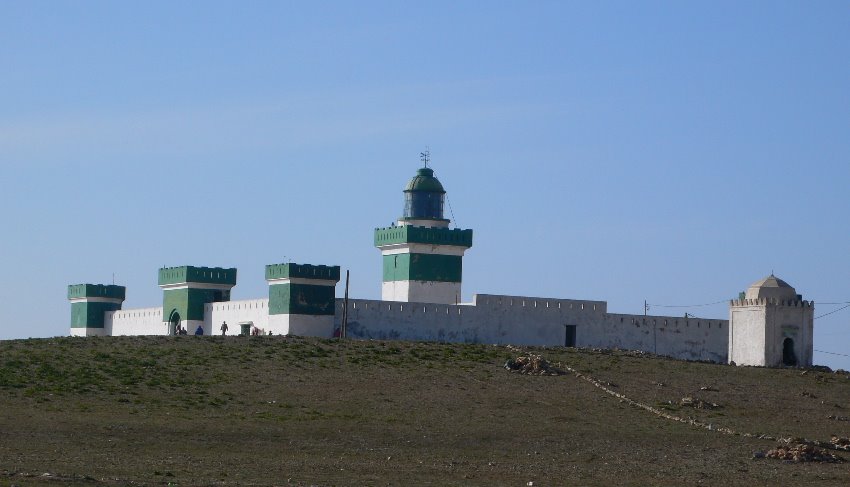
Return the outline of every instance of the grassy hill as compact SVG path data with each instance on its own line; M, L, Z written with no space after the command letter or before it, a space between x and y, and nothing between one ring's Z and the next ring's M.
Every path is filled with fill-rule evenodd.
M276 337L184 337L45 338L0 342L0 485L530 485L850 485L850 463L788 463L769 458L753 459L753 453L773 448L777 438L794 436L827 442L831 435L850 436L850 375L813 370L751 368L677 361L632 353L553 348L513 348L503 346L328 340ZM540 354L556 367L581 372L552 376L534 376L508 372L503 363L527 352ZM693 419L703 426L662 418L629 402L633 401L684 420ZM623 397L613 396L587 379Z

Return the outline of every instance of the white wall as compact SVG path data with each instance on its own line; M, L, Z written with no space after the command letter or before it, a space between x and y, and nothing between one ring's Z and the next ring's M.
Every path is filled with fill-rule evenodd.
M434 340L451 342L564 346L566 331L564 325L576 325L576 346L641 350L691 360L727 361L728 322L724 320L688 319L658 316L608 314L606 302L494 295L475 295L472 303L456 305L390 302L370 300L349 300L347 336L364 339ZM336 299L335 327L341 325L343 300Z
M735 300L730 307L729 361L734 362L738 365L745 365L764 366L766 359L765 355L766 335L765 325L766 321L766 307L760 304L759 300L746 299L742 301Z
M168 335L168 325L163 323L162 310L161 306L154 308L130 309L105 312L105 326L106 334L111 336L132 335Z
M382 300L389 301L431 303L454 304L458 302L461 298L461 282L415 281L386 281L382 283Z
M607 314L607 302L495 295L474 295L472 303L452 304L416 303L353 299L349 300L347 336L362 339L391 339L475 343L556 346L564 346L567 325L576 326L576 345L582 347L613 348L639 350L690 360L707 360L726 362L730 353L740 353L729 339L730 331L739 333L744 352L750 353L756 348L751 345L758 338L757 327L730 327L726 320L615 314ZM241 331L239 323L251 321L263 333L307 335L330 337L341 324L343 299L335 299L335 316L310 317L284 315L268 316L268 299L208 303L205 307L204 335L220 334L221 322L228 321L228 335L238 335ZM162 322L162 308L113 311L106 315L106 333L114 335L167 335L167 325ZM806 347L805 339L800 339L799 347ZM781 340L779 340L779 355L781 360ZM762 344L765 330L761 327ZM798 357L802 361L805 356L802 352Z
M814 307L804 306L800 300L782 305L768 305L768 324L766 336L766 365L777 366L783 364L783 347L785 338L791 338L794 343L794 351L799 365L812 365L813 346L812 339Z
M473 343L506 343L536 345L563 345L565 337L565 324L584 325L599 321L606 311L606 303L598 301L563 300L515 296L475 295L472 302L458 305L389 302L369 300L350 300L347 336L359 338L424 340ZM342 313L342 300L337 299L336 326L340 324Z
M613 348L641 350L686 360L705 360L723 363L727 363L728 349L729 321L719 319L687 318L680 317L608 314L603 322L584 329L583 346L603 348Z
M263 332L268 333L269 322L268 307L268 298L260 299L211 303L205 305L204 335L221 335L220 329L222 322L226 321L228 325L227 335L239 335L241 331L239 323L249 321Z

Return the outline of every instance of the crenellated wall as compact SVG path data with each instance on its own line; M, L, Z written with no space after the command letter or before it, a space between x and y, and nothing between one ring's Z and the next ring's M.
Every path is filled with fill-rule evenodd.
M129 335L168 335L168 328L167 324L163 322L161 306L154 308L129 309L110 312L105 313L105 322L106 334L114 336Z
M704 360L725 363L727 357L729 324L727 320L660 316L608 314L604 322L588 331L586 336L589 340L584 346L641 350L667 356L689 360Z
M800 299L790 300L785 300L761 298L762 299L736 299L730 301L730 305L734 307L749 306L757 306L774 305L799 308L814 308L814 301L798 300Z
M475 343L553 346L563 346L569 343L571 329L575 330L575 345L581 347L640 350L687 360L726 361L728 346L728 320L616 314L607 313L607 303L603 301L576 300L480 294L474 296L472 302L454 305L350 299L348 305L347 337L360 339L411 340ZM209 303L204 306L203 335L219 335L222 322L228 322L228 335L237 335L241 332L240 323L251 322L265 334L270 331L275 334L286 333L290 330L275 330L269 323L269 299ZM106 314L106 335L166 335L169 328L162 321L162 308L118 310ZM344 299L335 299L334 327L340 329Z
M239 335L241 331L239 323L251 321L255 326L266 333L268 332L269 314L268 305L269 299L259 299L211 303L205 304L204 335L220 335L222 322L226 321L228 325L227 335ZM274 334L279 334L277 330L272 330ZM190 335L195 330L189 330Z
M472 303L454 305L366 300L349 300L347 336L356 338L426 340L473 343L509 343L529 345L563 345L565 341L565 324L580 325L596 322L605 313L606 303L598 301L563 300L516 296L474 295ZM342 314L343 300L336 299L335 326L339 327Z
M454 305L394 302L355 299L349 300L347 337L364 339L390 339L446 341L450 342L562 346L569 341L568 326L575 326L575 346L585 347L635 349L690 360L706 360L726 362L728 322L724 320L689 319L659 316L608 314L606 302L494 295L474 295L473 302ZM335 326L341 326L343 300L336 299Z

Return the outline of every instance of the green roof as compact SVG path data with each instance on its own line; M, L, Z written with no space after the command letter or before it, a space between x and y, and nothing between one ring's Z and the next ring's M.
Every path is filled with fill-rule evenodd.
M472 244L473 231L470 229L463 230L459 229L437 228L421 227L407 225L401 226L375 229L374 238L374 243L376 247L396 244L411 243L420 243L436 245L446 245L470 248Z
M206 267L184 266L178 267L164 267L159 270L159 274L158 283L160 286L173 284L192 283L206 283L211 284L236 285L236 280L237 268Z
M431 192L446 193L442 185L436 177L434 177L434 171L430 168L424 167L417 170L417 174L409 181L404 191L406 192L413 191Z
M125 300L126 290L125 286L114 285L92 284L77 284L68 286L68 299L73 299L95 297L116 299Z
M266 265L266 279L298 278L324 280L331 280L340 281L340 266L313 265L307 264L283 263L285 264L278 264Z

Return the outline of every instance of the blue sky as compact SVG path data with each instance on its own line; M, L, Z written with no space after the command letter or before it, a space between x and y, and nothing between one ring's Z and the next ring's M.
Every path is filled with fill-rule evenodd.
M160 305L155 271L163 265L236 266L240 272L233 299L264 297L263 265L287 261L334 264L351 271L353 297L380 297L380 254L372 245L373 228L390 224L402 211L402 189L419 165L419 152L428 146L458 227L475 229L475 244L464 260L464 299L476 292L607 300L612 312L641 313L644 300L657 305L704 304L727 300L772 271L817 303L849 303L847 207L850 166L850 5L842 2L450 2L84 2L1 2L0 8L0 160L3 176L2 294L0 339L65 335L69 327L68 283L114 281L129 288L125 308ZM850 369L850 352L849 308L815 321L815 363ZM650 313L725 318L726 303L692 308L651 307ZM817 316L841 308L842 304L817 304Z

